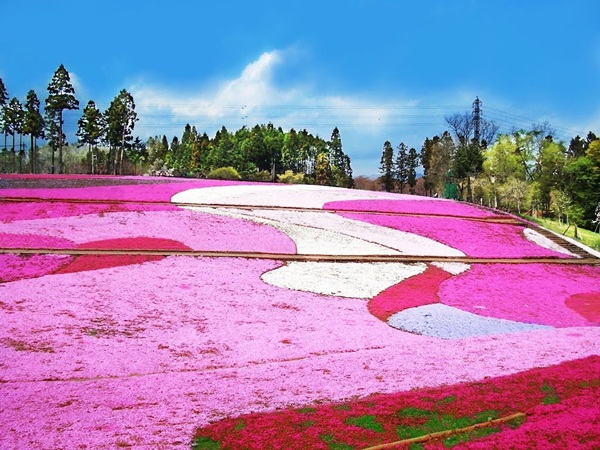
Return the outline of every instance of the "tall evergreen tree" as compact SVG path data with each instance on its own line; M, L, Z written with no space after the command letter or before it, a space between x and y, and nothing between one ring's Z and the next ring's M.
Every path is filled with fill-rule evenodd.
M21 102L15 97L10 100L10 101L3 109L3 120L4 132L11 135L12 139L12 144L11 148L12 156L12 171L16 173L17 172L16 161L16 156L17 152L16 147L16 134L21 135L23 129L24 111ZM21 149L19 147L19 154L21 153Z
M34 90L30 90L27 95L27 98L25 106L24 133L25 134L30 136L30 165L31 173L35 173L37 145L37 138L41 138L44 137L44 129L45 123L40 111L40 102Z
M65 141L66 137L59 126L59 122L56 111L52 110L46 110L45 119L45 137L51 150L51 173L55 173L55 160L56 152L60 145Z
M388 140L384 144L379 168L382 175L381 179L386 192L391 192L394 187L394 157L393 153L394 151L392 145Z
M397 154L395 164L395 179L398 185L400 193L403 193L403 189L407 182L409 177L408 158L408 148L403 141L397 146Z
M113 100L105 114L107 130L106 133L106 138L110 145L114 150L114 157L113 174L122 173L122 167L125 149L133 140L133 132L137 118L133 96L127 90L123 89Z
M88 145L88 152L90 159L90 170L93 175L97 172L97 147L103 137L105 130L105 122L104 117L101 112L96 106L94 101L90 99L84 109L82 117L78 120L78 129L77 133L78 139L80 145Z
M3 81L1 77L0 79L0 106L4 106L6 103L9 97L7 90Z
M437 138L438 142L440 137L436 136L432 139L426 138L422 146L420 154L420 158L422 165L423 169L424 187L426 195L431 195L431 192L434 186L430 179L430 174L431 160L434 146Z
M407 157L407 182L409 186L411 194L415 194L415 188L417 179L416 176L416 170L419 165L419 155L415 148L410 148Z
M47 89L49 94L46 100L45 108L48 113L47 118L54 122L53 128L59 129L55 136L59 138L57 144L59 152L59 173L64 173L63 154L64 138L63 127L64 123L63 116L63 111L79 109L79 102L75 96L75 91L71 83L69 74L65 67L61 64L54 74ZM54 164L51 171L54 173Z
M354 183L352 176L351 162L349 156L345 154L342 148L342 143L339 130L336 126L332 133L330 141L327 143L329 158L333 175L335 186L351 188Z
M330 163L334 166L339 168L344 166L344 153L342 149L342 143L339 129L336 126L332 132L330 141L328 142L329 156Z
M4 136L4 145L3 152L7 151L6 145L7 135L9 132L8 128L6 125L4 117L5 117L5 109L9 96L3 81L0 77L0 128Z

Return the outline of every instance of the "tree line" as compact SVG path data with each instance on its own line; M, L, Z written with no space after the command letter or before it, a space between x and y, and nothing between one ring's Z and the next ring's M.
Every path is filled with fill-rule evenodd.
M530 130L513 130L509 133L498 134L498 125L481 117L481 100L475 99L473 110L444 117L448 130L431 138L426 137L419 153L412 148L407 152L403 142L398 146L396 157L391 142L386 141L383 146L380 168L380 185L387 191L404 192L405 185L412 194L415 188L414 169L420 164L423 169L423 194L459 199L519 213L527 212L531 215L553 215L559 219L591 229L598 229L598 210L600 203L600 139L591 131L586 137L574 136L568 145L556 139L554 130L547 124L533 124Z
M216 170L228 168L228 172L219 171L233 178L260 181L276 181L318 184L345 187L353 187L353 176L350 157L343 152L340 132L337 126L332 132L330 140L326 141L318 136L313 135L305 129L299 132L292 128L288 132L271 124L256 125L252 128L243 127L231 133L224 125L211 139L206 133L200 134L195 127L187 124L180 139L176 135L169 144L166 135L148 138L142 157L147 160L149 173L157 175L167 175L214 178Z
M45 101L44 114L42 115L40 100L34 90L29 91L24 106L16 96L8 101L9 96L5 85L0 78L0 128L4 136L4 143L2 155L2 172L21 173L28 171L33 174L40 171L38 139L45 139L50 150L50 173L65 173L65 167L63 151L67 145L64 129L64 110L79 110L79 102L75 95L75 91L66 68L61 64L55 72L47 87L48 95ZM110 107L103 114L96 108L94 102L90 100L83 111L83 115L78 123L79 127L77 133L79 145L88 145L90 150L91 172L95 173L94 163L98 146L101 142L107 146L113 162L110 169L113 174L121 173L125 149L131 145L133 128L137 119L133 97L126 90L122 90L111 103ZM22 139L27 135L30 139L29 152ZM6 139L11 136L10 151ZM23 168L26 161L29 170Z
M180 138L176 136L169 142L166 136L154 136L144 142L133 134L137 118L133 96L123 88L105 111L100 111L92 99L86 104L78 121L77 146L86 148L88 152L68 170L96 174L116 174L148 172L152 174L191 177L217 176L253 180L313 183L347 187L354 187L350 157L343 151L340 131L335 127L328 142L304 129L298 132L292 128L286 132L270 123L230 132L224 126L211 138L205 133L200 134L193 125L186 125ZM49 172L63 174L66 170L64 152L73 149L66 142L63 114L65 110L79 110L79 103L67 69L61 63L50 81L43 116L40 107L40 102L34 90L29 91L24 107L16 96L10 100L4 83L0 77L0 125L5 139L0 166L2 172L35 173L47 167ZM47 139L47 151L38 147L37 142L39 138ZM24 136L30 136L29 152L23 141ZM10 150L6 142L9 136L11 140Z

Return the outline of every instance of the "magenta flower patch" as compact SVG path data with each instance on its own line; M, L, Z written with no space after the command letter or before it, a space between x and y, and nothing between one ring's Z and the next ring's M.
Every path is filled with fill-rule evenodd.
M600 266L582 266L539 264L498 264L490 265L476 264L468 271L443 283L439 292L440 299L444 304L486 317L492 317L528 323L561 327L591 326L600 324L597 320L600 304L594 301L600 294Z
M503 258L553 257L560 258L568 257L563 253L557 252L540 246L526 239L523 233L524 227L520 225L465 220L454 217L445 217L389 216L377 214L340 213L345 217L403 231L421 235L462 251L468 256L476 257Z

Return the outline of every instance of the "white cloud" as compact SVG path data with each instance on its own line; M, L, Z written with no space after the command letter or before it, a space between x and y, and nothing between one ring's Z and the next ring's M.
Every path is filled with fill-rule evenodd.
M327 139L335 125L341 130L354 128L371 135L390 125L391 120L399 120L393 109L380 106L382 102L375 99L362 98L354 95L321 95L312 87L301 82L289 83L283 89L274 79L279 68L284 68L288 51L274 50L263 54L245 67L237 78L226 80L195 92L179 92L162 88L146 83L139 83L129 88L136 102L136 107L140 120L136 131L142 135L164 134L179 135L187 122L195 126L200 130L212 134L223 125L230 129L236 129L244 125L251 126L270 122L285 129L306 129ZM404 107L415 103L404 102Z

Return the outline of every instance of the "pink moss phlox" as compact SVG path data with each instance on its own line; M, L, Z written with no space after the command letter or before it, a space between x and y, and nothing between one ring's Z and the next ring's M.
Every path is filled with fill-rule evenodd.
M103 269L142 263L161 260L165 256L155 255L82 255L80 256L76 256L71 263L55 271L56 274L64 274Z
M600 325L600 289L599 291L574 294L569 297L565 302L566 306L577 312L580 315L592 323Z
M558 442L570 442L592 444L600 443L600 435L597 431L600 417L589 401L600 394L600 356L591 357L478 382L374 396L341 404L317 405L268 413L249 414L226 419L198 429L196 435L221 443L223 449L246 448L252 449L269 448L329 448L328 443L360 448L399 440L397 427L419 427L426 421L429 414L446 417L478 417L487 411L480 421L501 417L520 412L527 414L525 422L514 430L501 424L502 432L486 438L475 440L465 448L530 448L526 446L515 446L513 442L526 443L552 443L558 434L555 425L569 414L571 418L564 423L577 422L576 433L571 431L566 438L558 438ZM427 443L426 448L442 448L442 442ZM561 425L559 429L568 430L571 426ZM366 419L360 427L360 418ZM480 447L486 443L489 447ZM552 397L547 401L549 393Z
M177 256L143 264L50 276L11 283L0 289L0 380L0 395L5 401L0 409L0 433L11 448L68 448L73 445L112 450L119 443L148 448L188 448L195 427L225 417L360 397L379 392L398 392L423 387L477 380L598 353L598 334L595 328L545 330L538 333L473 338L453 343L397 331L367 313L365 300L325 296L270 286L260 281L261 274L281 266L283 262L236 258L200 258Z
M34 249L38 248L45 249L70 249L75 247L75 243L70 240L61 237L38 234L27 234L5 233L0 233L0 248L13 249L25 248L26 249Z
M512 258L543 257L569 258L569 256L540 246L526 239L523 234L523 227L518 225L480 222L449 217L418 217L388 216L380 214L372 214L340 213L345 217L420 235L437 241L457 249L472 257Z
M239 184L249 184L242 182L211 180L172 179L145 177L141 180L154 180L154 183L135 184L71 188L28 189L24 188L3 189L2 194L6 197L28 197L54 199L96 200L100 199L118 201L169 202L172 196L180 192L190 189L208 187L225 186Z
M419 200L409 200L405 199L397 200L376 199L366 200L358 200L334 201L326 203L322 208L327 210L346 211L381 212L400 213L407 213L448 216L476 218L499 217L507 217L499 213L492 211L483 209L473 205L446 200L436 200L429 198L423 198Z
M177 209L176 205L163 204L141 203L105 203L101 204L91 203L44 202L0 202L0 221L7 222L23 220L46 219L87 215L102 215L108 213L134 211L172 211Z
M178 208L174 210L127 212L117 212L101 215L87 215L33 220L25 222L15 222L0 224L5 233L13 235L25 230L32 234L44 234L48 236L66 236L80 244L91 241L102 241L115 238L137 238L141 235L151 238L164 239L174 239L195 250L220 251L251 251L293 254L297 251L294 241L282 231L267 225L259 224L240 219L220 216Z
M444 282L439 292L442 303L484 316L558 327L589 326L597 324L590 320L597 316L588 316L577 313L579 308L564 304L573 296L580 294L587 298L597 298L600 291L600 266L577 266L533 263L531 264L496 264L492 265L476 264L469 271ZM592 309L597 311L597 306Z
M158 261L166 257L161 255L79 255L68 265L61 268L54 273L61 274L71 273L137 264L153 261ZM149 250L166 251L191 250L189 247L177 241L169 239L142 237L135 238L119 238L99 241L87 242L79 245L78 248L92 250Z
M129 238L118 238L86 242L77 246L81 249L116 250L155 250L159 251L163 250L167 251L192 250L190 247L176 240L165 238L158 238L152 237L141 236Z
M4 283L19 280L38 277L52 273L69 264L74 258L67 255L28 255L6 254L0 254L0 283Z
M439 303L438 291L440 284L444 281L452 277L452 275L436 266L428 265L426 271L401 282L385 290L369 301L368 308L373 315L383 321L385 321L392 315L402 310L428 304Z

